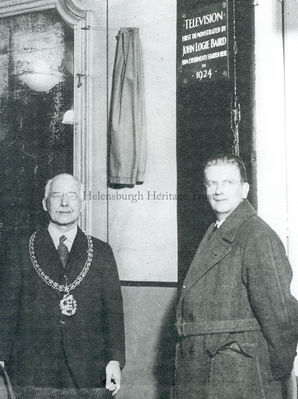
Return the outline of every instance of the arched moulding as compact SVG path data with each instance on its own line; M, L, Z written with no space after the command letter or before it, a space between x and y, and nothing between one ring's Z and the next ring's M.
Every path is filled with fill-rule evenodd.
M87 17L88 11L84 9L79 8L72 0L55 0L54 2L56 6L57 10L66 23L74 29L78 27L77 25L82 28L85 24Z
M92 162L90 158L91 128L91 119L92 106L91 102L92 94L92 88L90 80L91 62L91 57L90 30L92 14L91 10L83 8L83 1L80 1L80 7L72 0L2 0L0 3L0 18L41 11L51 9L56 9L58 13L68 26L74 30L74 130L73 134L74 140L73 146L74 150L73 158L74 160L73 168L75 176L87 187L90 185L90 170ZM87 222L88 204L86 204L86 209L83 210L80 223L83 229L88 229Z
M0 17L6 17L32 12L45 10L47 9L56 8L61 16L70 26L74 26L79 20L85 19L88 11L78 7L73 0L2 0L0 4Z

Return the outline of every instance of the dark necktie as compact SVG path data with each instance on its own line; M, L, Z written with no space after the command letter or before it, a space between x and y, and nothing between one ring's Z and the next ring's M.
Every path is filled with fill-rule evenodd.
M211 239L211 238L218 229L218 228L217 224L215 224L208 238L208 240Z
M65 266L67 261L68 255L69 254L67 246L64 243L64 242L66 239L67 238L63 235L62 235L59 240L59 244L57 250L60 257L61 261L63 265L64 268Z

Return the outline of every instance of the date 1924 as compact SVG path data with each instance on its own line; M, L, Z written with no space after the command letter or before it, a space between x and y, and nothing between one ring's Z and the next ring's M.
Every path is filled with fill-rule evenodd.
M211 79L212 75L212 72L211 67L210 69L206 69L200 70L196 72L196 79L202 81L200 80Z

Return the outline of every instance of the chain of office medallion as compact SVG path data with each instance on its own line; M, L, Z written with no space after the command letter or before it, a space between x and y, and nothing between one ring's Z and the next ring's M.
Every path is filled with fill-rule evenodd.
M34 232L31 236L29 242L29 254L33 267L42 280L50 287L61 292L69 292L73 290L82 282L89 270L93 259L93 242L91 236L87 235L86 236L88 243L87 259L82 270L75 280L69 285L65 285L59 284L46 275L41 268L38 263L35 255L34 244L35 237L37 232Z

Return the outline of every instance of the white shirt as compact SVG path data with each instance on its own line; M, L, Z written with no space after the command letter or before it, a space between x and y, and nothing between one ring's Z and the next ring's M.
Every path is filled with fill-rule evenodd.
M57 229L54 225L50 223L48 227L48 230L56 249L57 249L60 242L60 237L65 235L66 239L64 243L67 247L69 252L70 252L76 235L77 233L77 225L75 225L72 229L68 231L63 233Z
M218 219L215 223L214 227L218 228L219 229L222 224L224 221L225 220L218 221Z

